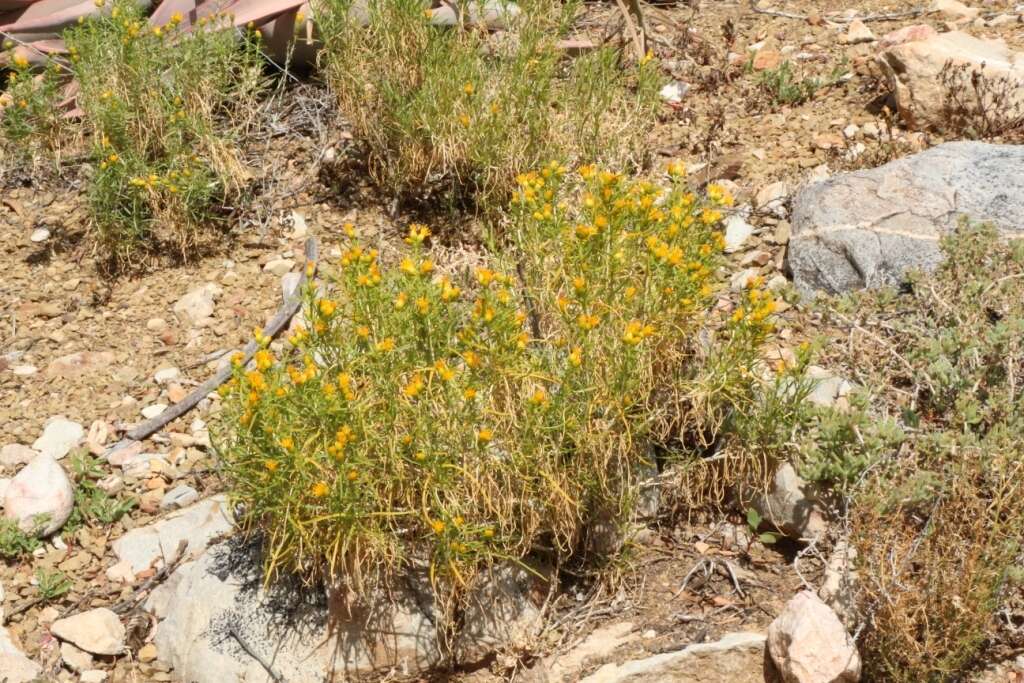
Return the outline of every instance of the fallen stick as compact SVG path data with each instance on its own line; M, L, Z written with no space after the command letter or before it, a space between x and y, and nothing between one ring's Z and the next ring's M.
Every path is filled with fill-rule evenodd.
M821 17L826 21L833 23L846 24L858 19L863 22L886 21L891 21L917 17L928 12L927 8L921 7L906 11L891 13L880 13L849 17L830 15L825 15ZM753 0L750 7L755 13L764 15L803 21L809 20L810 16L802 14L766 8L758 8Z
M169 423L188 412L210 393L215 390L231 376L233 368L229 365L220 370L190 393L184 400L167 408L158 415L145 421L126 433L125 438L106 449L103 457L108 458L111 454L136 442L143 440L161 429ZM262 335L272 339L283 330L300 308L301 302L299 294L308 277L305 268L300 277L299 283L291 297L286 298L280 309L262 330ZM305 244L304 252L306 263L316 263L318 256L318 248L315 238L308 238ZM253 339L242 350L243 357L242 364L248 363L258 349L258 345Z

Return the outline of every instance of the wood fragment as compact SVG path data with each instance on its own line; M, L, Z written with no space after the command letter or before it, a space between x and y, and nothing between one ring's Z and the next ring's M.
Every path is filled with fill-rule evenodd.
M228 364L194 390L182 401L167 408L160 414L140 424L126 434L125 438L109 447L104 453L104 458L134 442L143 440L161 429L169 423L190 411L206 396L228 380L232 373L232 368ZM272 338L281 332L299 310L301 303L299 293L307 280L307 275L304 269L294 295L286 299L276 314L261 331L264 336ZM315 238L308 238L304 248L306 262L316 264L318 256L318 246ZM249 362L259 347L255 341L250 341L242 350L244 364Z

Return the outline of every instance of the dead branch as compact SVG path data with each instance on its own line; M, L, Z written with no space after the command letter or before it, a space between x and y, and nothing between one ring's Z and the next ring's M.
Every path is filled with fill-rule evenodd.
M162 413L144 422L128 432L123 439L107 449L104 454L105 458L134 442L143 440L195 407L202 399L221 385L231 376L232 369L229 364L194 390L182 401L165 409ZM299 310L301 302L298 294L308 278L304 270L294 294L286 299L276 314L263 329L262 334L272 339L285 328L291 319ZM316 263L318 256L318 246L315 238L310 238L306 241L304 250L307 263ZM242 350L244 364L249 362L259 347L255 341L250 341Z

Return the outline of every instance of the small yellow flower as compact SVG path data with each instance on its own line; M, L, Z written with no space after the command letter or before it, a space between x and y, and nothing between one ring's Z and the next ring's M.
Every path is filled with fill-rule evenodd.
M420 273L425 275L428 274L434 270L434 265L432 261L428 260L424 260L420 265Z
M424 297L418 297L415 302L416 307L420 314L425 314L429 311L430 305L428 300Z
M397 309L402 309L406 304L408 300L408 295L404 292L400 292L396 298L394 302L394 307Z
M463 92L467 95L472 95L474 92L474 87L472 83L467 82L463 88Z
M317 498L321 498L327 495L329 491L329 487L327 483L323 481L320 481L312 486L311 491L312 496Z
M263 464L268 471L273 472L277 470L279 465L277 461L273 460L265 460Z
M417 269L414 263L410 257L404 257L399 265L399 269L404 273L410 275L414 275L417 273Z
M546 405L549 401L547 393L542 389L537 389L530 398L530 402L534 405L538 406L542 406Z
M435 520L431 522L431 526L434 533L440 535L445 531L446 525L443 521L439 520Z
M495 533L493 529L491 528L486 528L482 533L483 537L487 539L490 539L494 537Z
M469 116L465 114L459 115L459 121L463 127L469 127L471 123L471 120Z
M266 349L262 349L256 352L254 358L256 366L259 370L267 370L273 365L274 357L272 353Z
M414 223L409 225L409 231L405 241L410 244L419 244L425 241L425 239L431 235L431 232L427 226L419 223Z
M408 382L402 390L404 395L409 398L414 398L421 392L424 387L424 383L419 373L414 373Z
M454 378L455 374L454 370L442 359L435 362L434 368L439 377L444 381L449 381Z
M463 393L464 399L469 400L473 400L477 395L476 389L472 388L467 388Z
M593 329L599 325L600 320L597 316L590 314L581 314L578 318L577 322L580 328L586 331Z
M370 335L370 331L369 327L365 326L358 326L355 331L358 336L362 339L367 339Z
M290 437L283 437L279 442L282 448L286 450L291 450L294 446L294 440Z
M321 314L325 317L329 317L333 315L337 306L336 302L329 299L321 299L318 304L318 308Z
M384 352L388 352L392 351L395 347L395 342L393 338L389 337L384 339L377 343L375 347L377 351Z
M686 165L682 162L677 160L669 163L667 167L667 172L670 177L679 178L686 176Z
M578 347L574 347L571 351L568 357L569 362L574 366L579 367L582 363L582 350Z
M347 474L347 478L351 483L357 480L359 476L358 471L354 469L350 469Z
M486 443L492 440L493 436L493 431L489 428L481 428L477 433L477 439L482 443Z

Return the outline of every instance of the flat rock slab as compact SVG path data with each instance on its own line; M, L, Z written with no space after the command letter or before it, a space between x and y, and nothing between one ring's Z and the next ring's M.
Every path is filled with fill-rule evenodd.
M132 573L137 574L151 567L162 568L165 562L172 562L176 559L178 548L182 541L187 541L186 555L190 558L198 557L213 540L230 532L233 527L225 496L214 496L173 513L152 524L131 530L112 544L113 550L119 561L129 563Z
M281 681L349 680L352 675L394 670L405 675L427 672L443 662L427 575L411 574L370 605L348 605L346 599L330 591L313 591L285 578L264 588L259 543L236 538L210 547L199 559L182 565L151 596L145 607L159 619L154 641L160 659L173 667L176 676L191 683L235 683L270 680L263 663L270 664ZM463 631L455 641L456 661L477 661L502 645L515 647L515 634L532 631L540 612L528 597L533 575L518 567L497 568L470 599Z
M695 644L678 651L665 653L617 664L606 664L580 683L710 683L714 682L743 683L762 683L772 680L772 671L765 672L765 635L754 633L732 633L715 642Z
M1024 146L952 141L873 169L841 174L803 188L793 200L792 235L786 257L797 289L806 294L818 290L833 294L858 289L900 284L911 270L931 271L941 263L940 239L955 228L964 216L976 221L992 222L1005 237L1020 237L1024 232Z

